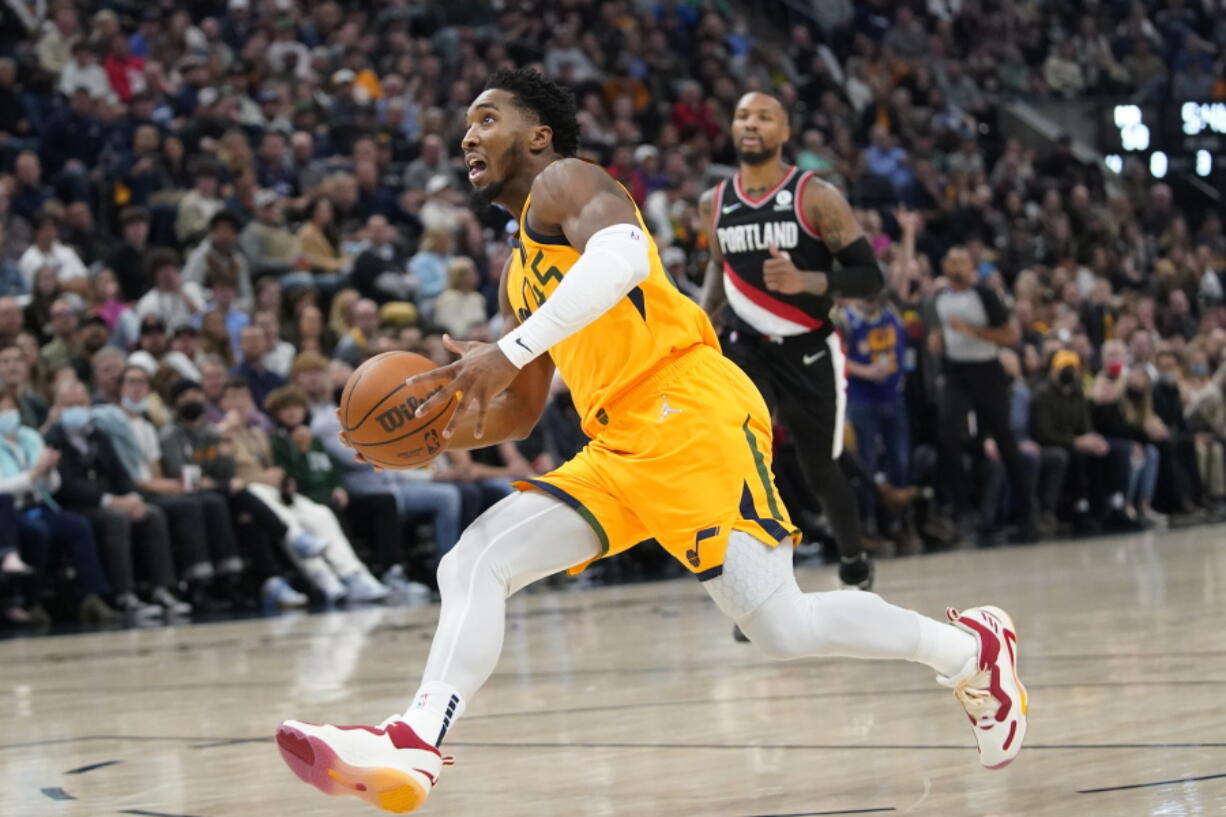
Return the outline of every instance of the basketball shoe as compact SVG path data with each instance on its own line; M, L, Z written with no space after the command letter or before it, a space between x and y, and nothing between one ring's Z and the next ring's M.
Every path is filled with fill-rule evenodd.
M1019 753L1026 735L1028 704L1027 694L1017 675L1017 636L1012 620L1003 610L993 606L974 607L961 613L952 608L947 609L947 617L952 624L975 637L979 644L978 652L957 675L951 677L937 676L938 682L953 689L954 696L964 708L972 725L982 765L990 769L999 769L1009 764Z
M399 813L413 812L424 803L439 777L443 765L451 765L452 759L441 755L438 749L418 736L414 730L397 715L377 726L339 726L311 724L298 721L285 721L278 727L276 739L283 760L299 778L329 795L353 795L385 811Z

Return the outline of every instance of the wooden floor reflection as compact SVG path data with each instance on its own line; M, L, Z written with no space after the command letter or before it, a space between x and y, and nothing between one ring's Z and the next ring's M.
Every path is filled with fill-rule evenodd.
M889 599L928 613L989 601L1010 610L1020 630L1022 666L1032 703L1028 748L1011 768L993 773L979 769L965 717L924 667L843 660L772 663L730 638L729 627L693 580L574 592L543 592L514 598L505 652L497 674L453 732L447 748L458 757L422 814L473 817L576 815L743 817L833 814L911 814L947 817L1058 817L1226 815L1226 530L1201 528L1171 533L883 562L877 587ZM427 607L362 610L209 625L0 642L0 816L152 814L198 817L298 817L377 814L357 800L326 798L300 783L281 763L270 736L281 718L374 723L405 706L423 661L437 610ZM802 586L825 590L835 581L829 569L802 570Z

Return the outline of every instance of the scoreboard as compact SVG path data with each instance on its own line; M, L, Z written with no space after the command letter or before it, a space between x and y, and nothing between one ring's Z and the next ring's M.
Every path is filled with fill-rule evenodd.
M1103 105L1099 115L1099 148L1105 155L1106 165L1118 173L1123 165L1125 157L1134 156L1142 159L1156 178L1164 178L1168 172L1188 174L1220 181L1226 177L1226 102L1182 101L1184 102L1126 103Z

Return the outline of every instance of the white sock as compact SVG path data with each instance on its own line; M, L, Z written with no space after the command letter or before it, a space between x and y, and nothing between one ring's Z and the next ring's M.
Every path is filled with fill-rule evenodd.
M404 719L420 737L436 746L440 746L452 725L465 712L465 701L455 688L441 681L423 683L416 695L412 704L404 715Z
M913 660L930 666L943 676L952 677L962 672L970 660L978 655L978 640L968 633L950 624L941 622L916 613L915 617L919 625L919 643Z

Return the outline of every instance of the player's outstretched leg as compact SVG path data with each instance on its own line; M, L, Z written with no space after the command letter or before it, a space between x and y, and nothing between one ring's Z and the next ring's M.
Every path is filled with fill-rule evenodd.
M822 656L907 660L926 664L938 672L937 682L951 688L972 722L982 765L999 769L1015 758L1025 739L1028 707L1026 693L1017 676L1017 634L1010 617L997 607L977 607L961 612L947 610L948 624L887 603L874 593L833 592L804 594L793 576L790 548L785 545L771 548L739 531L730 537L723 574L703 584L717 604L769 657L783 660Z
M408 712L390 717L377 726L333 726L286 720L276 731L281 756L298 777L330 795L352 794L379 808L396 813L412 812L423 804L448 761L438 749L451 726L463 713L467 702L492 674L502 648L507 597L528 584L599 556L601 546L587 523L572 509L552 498L533 491L509 496L477 519L440 565L438 577L442 600L440 618L419 692Z

